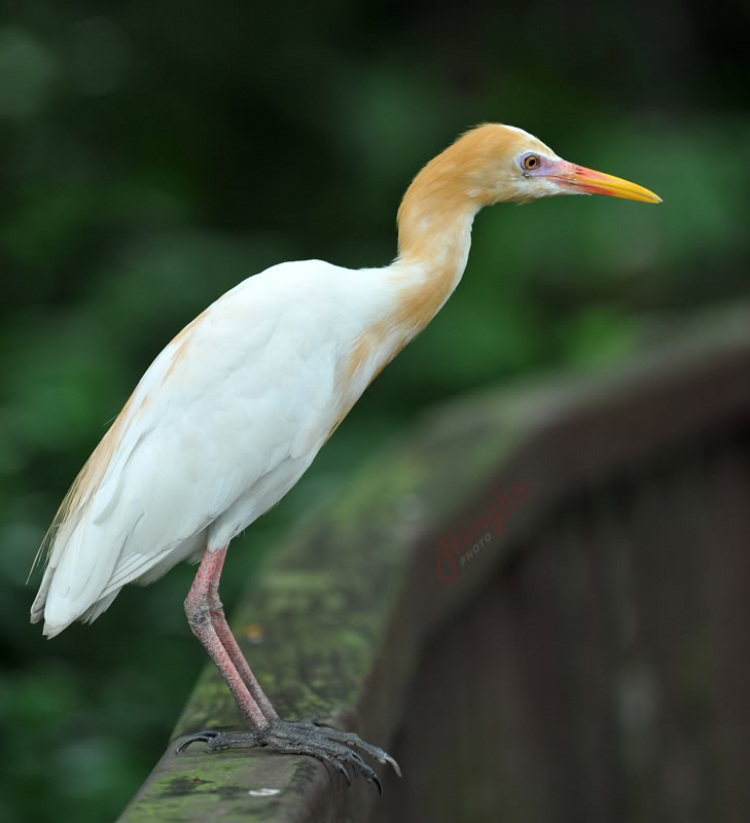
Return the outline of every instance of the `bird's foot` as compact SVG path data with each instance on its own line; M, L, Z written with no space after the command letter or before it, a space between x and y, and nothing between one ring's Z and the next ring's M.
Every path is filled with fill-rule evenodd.
M356 733L343 731L318 720L314 715L288 725L312 729L322 733L326 738L360 750L377 760L383 765L390 764L398 776L401 777L401 771L397 761L383 749L363 741Z
M196 733L180 743L176 750L178 755L194 742L204 741L211 752L233 748L266 747L272 750L293 754L308 754L331 766L341 773L349 786L352 782L345 766L350 767L355 776L361 776L375 784L382 795L382 785L376 773L354 749L358 749L385 764L389 762L400 777L401 773L397 763L385 750L362 741L356 733L344 732L317 722L315 718L306 718L299 721L290 722L279 719L272 720L267 727L257 732L239 732L205 731Z

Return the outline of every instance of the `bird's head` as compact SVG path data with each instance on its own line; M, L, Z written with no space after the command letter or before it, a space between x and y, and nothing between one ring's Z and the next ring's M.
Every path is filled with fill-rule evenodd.
M527 132L511 126L487 123L470 130L425 166L414 179L404 196L398 214L400 259L426 259L436 254L436 244L452 248L457 247L450 239L450 230L469 231L474 216L482 207L501 202L525 203L544 197L563 194L601 194L649 203L662 202L656 194L634 183L580 166L562 159L549 147Z
M500 202L527 202L544 197L563 194L600 194L651 203L662 202L656 194L634 183L563 160L552 149L522 129L501 124L487 123L470 130L423 168L406 194L402 208L420 213L432 211L441 201L448 208L468 208L472 211Z
M518 128L500 124L484 124L464 134L445 154L449 163L456 161L464 170L462 183L465 195L477 201L480 206L501 202L527 202L547 196L566 194L598 194L651 203L661 202L661 198L647 189L623 179L589 169L562 159L549 147L533 136Z

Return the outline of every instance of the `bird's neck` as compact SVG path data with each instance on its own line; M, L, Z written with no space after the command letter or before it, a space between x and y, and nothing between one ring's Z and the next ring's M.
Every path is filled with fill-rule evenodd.
M386 288L384 302L375 301L377 306L367 325L357 337L340 370L338 392L340 399L333 421L332 433L370 382L432 319L450 296L460 280L467 262L470 245L472 223L479 206L463 197L456 196L455 186L425 186L419 175L407 191L399 211L399 255L391 265L382 269L370 270Z
M397 293L396 321L402 324L410 339L424 329L448 299L458 284L466 267L471 241L471 228L480 204L466 197L458 186L450 178L422 180L417 176L404 197L398 214L399 238L399 254L390 268L390 279Z

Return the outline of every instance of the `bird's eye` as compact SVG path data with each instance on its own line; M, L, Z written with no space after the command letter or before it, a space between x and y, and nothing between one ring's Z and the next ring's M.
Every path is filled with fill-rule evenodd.
M523 169L527 171L531 171L539 167L540 163L540 157L535 154L529 154L524 157L522 161L522 165Z

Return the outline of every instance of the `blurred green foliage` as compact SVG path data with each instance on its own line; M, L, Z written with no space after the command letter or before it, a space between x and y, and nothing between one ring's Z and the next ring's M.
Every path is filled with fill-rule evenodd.
M158 350L213 299L245 277L281 260L318 257L354 267L386 264L395 252L394 218L400 195L417 169L468 126L483 120L504 120L535 132L565 157L643 183L665 198L658 208L596 198L560 198L526 208L500 207L479 216L466 278L437 321L381 375L286 502L252 527L230 554L223 595L230 606L262 554L307 509L335 489L378 444L424 405L458 392L540 370L616 363L658 338L663 325L708 304L748 295L750 124L745 85L748 7L665 3L640 9L625 1L601 5L533 0L524 4L345 2L255 4L231 0L216 5L172 0L62 4L7 2L0 14L0 261L3 282L0 333L0 725L6 752L0 772L0 820L111 820L129 799L159 755L205 656L188 631L181 608L192 570L180 567L151 589L127 591L93 627L73 627L49 645L26 620L35 585L24 584L36 547L71 480Z

